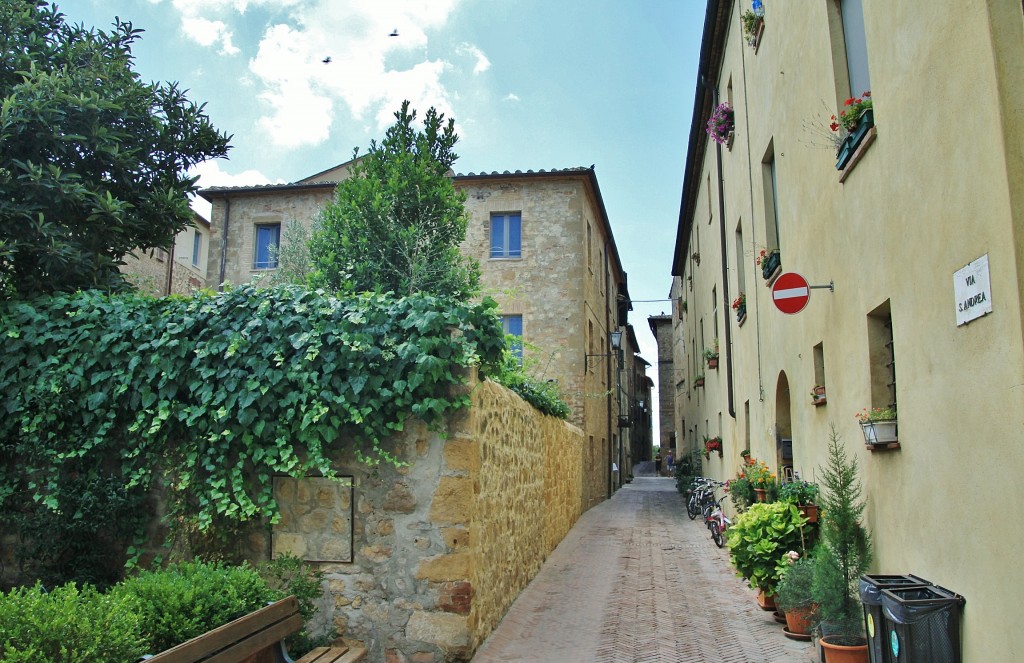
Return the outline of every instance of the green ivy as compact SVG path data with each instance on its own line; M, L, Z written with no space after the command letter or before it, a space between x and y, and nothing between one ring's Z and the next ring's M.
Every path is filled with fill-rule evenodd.
M11 495L23 492L56 511L69 467L103 467L116 470L128 487L150 488L158 478L170 489L172 513L185 513L204 529L217 517L240 521L277 516L270 477L281 474L298 477L317 472L333 477L330 458L337 450L350 449L365 462L398 462L381 444L413 416L438 426L446 413L469 404L469 396L457 388L463 381L462 367L479 366L483 375L497 373L504 342L493 299L473 306L425 295L402 297L368 294L339 299L293 285L262 289L249 286L223 293L161 299L83 292L0 305L0 337L5 344L0 366L0 509Z

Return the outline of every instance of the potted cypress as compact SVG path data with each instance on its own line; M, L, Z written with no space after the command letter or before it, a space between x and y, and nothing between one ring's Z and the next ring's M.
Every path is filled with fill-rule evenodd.
M812 627L813 601L812 588L814 573L813 560L807 556L802 557L794 551L790 551L779 563L781 577L777 587L776 602L778 606L786 615L787 625L785 632L788 637L801 640L809 640Z
M820 504L823 512L820 523L820 541L814 552L814 574L811 593L818 606L819 627L822 635L820 640L828 663L843 661L868 661L867 641L864 635L863 615L858 592L858 580L868 569L872 556L871 538L861 520L865 506L861 498L862 492L856 460L849 457L840 442L840 436L833 425L828 445L827 466L820 468L822 489Z

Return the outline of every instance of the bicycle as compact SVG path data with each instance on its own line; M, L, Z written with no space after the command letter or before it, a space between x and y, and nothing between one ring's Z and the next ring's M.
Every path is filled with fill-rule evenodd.
M722 548L725 542L728 526L732 524L731 520L726 517L722 508L722 503L728 496L728 490L725 494L715 502L715 506L707 517L708 526L711 531L712 539L719 548Z
M692 520L696 519L697 514L702 513L709 497L710 487L714 482L710 479L702 477L695 477L690 489L687 492L688 496L687 503L687 515Z

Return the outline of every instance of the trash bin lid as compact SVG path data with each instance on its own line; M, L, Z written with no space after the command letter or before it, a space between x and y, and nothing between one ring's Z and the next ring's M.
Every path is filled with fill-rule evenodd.
M886 589L882 589L882 604L887 618L899 624L913 624L926 619L937 612L950 610L957 606L962 605L963 598L941 587L933 585L924 586Z
M861 575L859 583L860 600L867 605L882 605L881 593L883 589L919 586L927 586L933 584L928 581L915 575Z

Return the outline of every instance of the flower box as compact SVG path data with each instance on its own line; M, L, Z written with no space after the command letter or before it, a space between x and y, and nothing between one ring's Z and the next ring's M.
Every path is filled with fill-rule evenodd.
M874 126L873 113L873 109L869 108L862 113L856 125L846 137L843 141L837 154L837 159L836 170L843 170L847 165L861 143L869 131Z
M862 422L861 424L866 444L871 446L878 445L884 445L898 442L897 429L897 420L889 421L876 421Z

